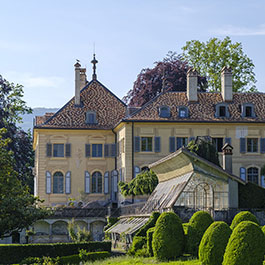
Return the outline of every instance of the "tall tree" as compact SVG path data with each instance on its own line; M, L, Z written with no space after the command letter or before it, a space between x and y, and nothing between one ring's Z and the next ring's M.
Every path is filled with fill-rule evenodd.
M18 173L14 169L14 157L12 151L8 151L7 147L11 140L7 138L4 139L2 135L6 133L6 129L1 129L0 132L0 238L4 237L9 236L14 232L20 232L23 228L27 228L33 223L37 220L45 217L50 214L50 211L44 208L40 207L36 207L36 205L40 200L29 193L28 188L22 185L18 178Z
M188 41L182 49L183 51L183 58L202 75L207 77L209 91L221 91L221 81L220 74L223 67L228 66L232 67L233 77L233 92L245 92L247 91L252 92L256 91L255 82L256 84L253 61L243 52L242 44L238 42L232 43L232 40L228 37L226 37L222 40L215 38L211 38L208 42L203 42L196 40Z
M166 91L186 91L186 77L189 67L187 63L181 59L181 56L173 52L169 52L166 56L162 61L155 62L155 67L151 69L149 68L143 69L137 77L136 81L134 83L133 89L131 89L123 99L129 106L133 106L138 107L143 105L161 93L163 86ZM203 90L206 85L206 78L199 77L198 87Z
M10 83L6 80L0 75L0 128L5 128L6 131L3 137L10 139L7 148L12 151L12 153L14 160L14 168L17 173L18 179L22 180L22 183L30 187L31 193L33 193L33 176L32 169L34 165L34 152L32 148L32 138L30 132L26 132L20 129L17 124L22 121L21 115L26 113L30 113L31 109L27 107L25 102L23 99L23 86Z

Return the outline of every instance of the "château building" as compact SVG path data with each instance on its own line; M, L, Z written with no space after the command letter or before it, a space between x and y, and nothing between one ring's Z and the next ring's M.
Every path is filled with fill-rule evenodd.
M118 181L129 182L141 171L153 163L174 152L198 136L211 136L214 140L222 163L221 154L222 148L226 143L233 147L233 161L232 174L236 176L243 181L249 181L265 187L265 180L261 170L265 163L265 93L232 93L232 70L226 67L222 69L221 77L222 85L221 92L198 92L197 87L198 76L196 70L189 70L187 76L187 92L170 92L164 91L140 108L129 107L99 81L96 74L96 60L94 56L92 80L88 82L86 76L86 69L82 68L78 61L75 65L75 96L68 101L64 106L55 113L47 113L43 116L36 117L34 129L35 169L35 194L45 200L43 204L51 206L68 204L69 200L73 200L77 203L92 202L96 201L102 205L121 204L125 199L119 194Z

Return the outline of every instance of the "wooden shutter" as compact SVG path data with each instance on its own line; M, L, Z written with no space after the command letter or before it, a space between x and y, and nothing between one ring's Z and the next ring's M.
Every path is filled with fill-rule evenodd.
M140 152L140 137L139 136L135 136L134 139L134 151L136 152Z
M67 157L71 157L71 145L69 142L67 145L66 143L65 150L65 156Z
M244 181L246 181L246 168L242 167L240 167L240 178Z
M118 192L118 174L117 170L113 170L112 172L113 184L113 192Z
M47 157L51 157L52 155L52 144L48 143L46 145L46 155Z
M49 194L51 193L51 173L48 171L46 171L46 193Z
M246 151L246 138L240 138L240 153L245 153Z
M105 144L104 147L104 155L105 157L109 157L110 156L109 153L109 144Z
M86 144L85 147L85 155L86 157L90 157L90 144Z
M88 171L85 171L85 182L84 180L85 184L85 193L90 193L90 175Z
M117 153L116 146L116 144L112 144L110 145L111 149L111 157L116 157Z
M260 151L261 153L265 153L265 138L260 138Z
M106 173L105 171L104 178L104 193L107 194L109 193L109 171L107 171Z
M65 192L66 194L70 194L71 192L71 173L72 172L68 171L65 176Z
M181 137L177 137L177 150L182 147L183 143L182 142L182 138Z
M161 137L155 137L154 141L155 139L155 152L160 152L161 151L160 138Z
M175 137L169 137L169 152L171 152L171 153L176 151L175 143L176 141L175 142Z
M231 145L231 137L226 137L225 139L225 143L229 143L227 144Z

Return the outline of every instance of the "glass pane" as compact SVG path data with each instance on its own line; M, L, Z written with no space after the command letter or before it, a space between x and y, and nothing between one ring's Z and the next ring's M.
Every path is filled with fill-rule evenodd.
M53 147L53 156L56 157L64 157L64 144L54 144Z

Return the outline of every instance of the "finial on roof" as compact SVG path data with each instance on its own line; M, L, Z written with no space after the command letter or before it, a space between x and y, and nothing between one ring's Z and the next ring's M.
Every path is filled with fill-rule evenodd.
M76 59L76 62L74 66L77 67L75 68L81 67L80 60Z
M91 62L93 65L93 71L92 80L96 80L97 79L96 70L96 65L98 62L95 57L95 53L94 52L93 59Z

